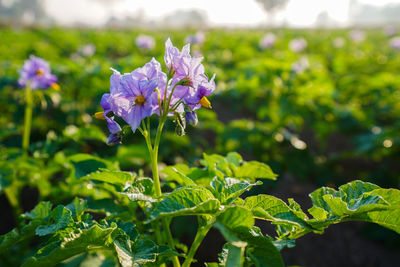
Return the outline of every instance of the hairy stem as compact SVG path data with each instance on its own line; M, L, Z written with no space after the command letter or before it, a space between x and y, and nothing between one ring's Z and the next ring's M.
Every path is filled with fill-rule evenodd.
M25 100L25 107L24 128L22 144L22 146L25 156L28 152L29 143L31 128L32 114L33 102L32 95L32 91L29 85L27 85L25 89L25 95L26 99Z

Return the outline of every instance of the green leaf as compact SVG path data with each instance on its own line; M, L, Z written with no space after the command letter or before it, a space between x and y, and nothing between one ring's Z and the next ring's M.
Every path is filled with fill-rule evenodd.
M245 206L251 210L256 218L267 220L277 225L276 229L278 234L279 240L294 239L299 237L309 232L321 233L331 224L349 221L366 221L376 223L400 233L400 191L396 189L382 189L373 184L360 181L353 181L340 187L337 191L331 188L323 187L314 191L310 195L313 205L308 211L313 217L309 219L294 200L289 199L289 205L278 199L272 196L262 195L250 197L245 199Z
M268 195L258 195L256 196L252 196L245 199L245 207L249 209L253 212L255 218L266 220L279 225L285 225L291 227L300 227L307 228L308 226L303 219L299 218L293 210L283 201L275 197Z
M149 240L138 239L134 242L131 241L124 231L117 229L112 236L114 244L114 247L117 253L120 264L124 267L141 266L147 263L156 261L157 250L157 246L153 241Z
M60 205L50 212L49 220L50 224L45 225L41 225L36 228L35 233L40 236L42 236L57 232L57 231L66 227L71 223L73 223L72 212L68 209L63 206Z
M244 254L245 248L248 244L246 242L242 242L238 241L240 242L229 242L226 244L224 246L221 259L221 264L222 264L226 267L232 267L243 266L244 258Z
M213 214L219 210L220 203L213 195L210 191L202 187L196 186L185 186L175 190L171 193L167 195L167 197L157 204L157 205L150 215L150 220L154 220L163 217L167 217L187 215L192 215Z
M121 194L125 195L132 201L146 201L155 202L158 200L153 198L153 180L149 178L137 178L131 185L126 187L125 189Z
M36 255L28 259L22 266L28 267L43 266L49 267L50 266L54 266L58 263L73 256L77 255L86 251L91 247L104 246L107 240L116 227L103 228L96 224L87 229L76 229L70 233L61 240L56 240L41 248L36 254Z
M216 177L215 177L211 183L211 186L213 190L214 195L219 199L222 204L229 204L233 202L237 198L246 191L250 190L254 186L263 184L261 182L251 183L246 181L242 181L232 178L228 177L222 180Z
M81 217L86 209L87 209L87 201L83 199L75 198L72 203L69 204L65 207L68 209L72 212L72 215L76 221L80 222L81 221Z
M105 169L99 169L99 171L91 173L80 179L92 180L107 183L114 185L119 189L121 189L125 186L127 182L130 182L134 180L134 176L129 172L116 171L112 171Z
M49 202L40 202L28 213L22 214L21 217L24 218L33 220L37 219L39 220L47 218L50 214L52 206L53 205Z
M74 155L67 158L67 159L71 164L73 166L73 170L71 174L71 177L78 178L85 176L100 169L105 168L111 170L117 170L117 166L113 163L109 161L100 158L89 154L76 154Z
M167 174L171 178L177 182L179 184L183 186L186 185L196 185L194 181L174 166L171 166L164 169L163 168L163 173ZM189 171L189 168L185 165L183 165L187 167L186 171Z
M32 220L27 224L23 225L19 228L16 228L9 232L5 234L0 236L0 253L6 252L8 248L14 244L30 238L35 235L35 230L39 225L47 223L46 218L47 220L50 215L52 204L49 202L41 202L36 205L34 209L27 213L21 215L21 218Z
M246 162L236 153L229 153L226 158L217 154L209 155L203 154L204 159L202 163L208 170L211 177L216 176L222 179L226 176L241 179L241 180L246 179L253 181L258 178L265 179L269 179L276 180L277 175L273 173L273 172L269 166L263 163L255 161Z
M235 169L234 172L234 177L238 177L254 179L258 178L263 179L267 179L276 180L277 175L273 172L269 166L263 163L255 161L249 161L251 162L246 162L241 166Z
M220 224L224 225L224 227L233 231L234 231L241 228L249 229L253 227L255 221L250 210L244 207L236 206L232 207L225 208L227 209L217 217L217 222ZM234 239L230 239L227 241L238 241L233 238Z
M369 194L373 196L378 196L383 198L386 202L390 204L390 208L386 210L371 211L363 214L359 214L351 216L351 220L357 220L370 222L375 223L392 230L400 234L400 190L394 189L376 189L369 193Z
M229 152L226 157L226 161L229 163L231 163L235 165L235 166L239 166L243 161L242 157L241 156L241 155L236 152Z
M161 172L167 176L163 179L168 182L174 181L180 185L192 185L194 181L194 183L201 185L208 185L210 179L214 176L210 176L208 170L204 169L194 168L190 168L184 164L175 164L177 165L165 167Z

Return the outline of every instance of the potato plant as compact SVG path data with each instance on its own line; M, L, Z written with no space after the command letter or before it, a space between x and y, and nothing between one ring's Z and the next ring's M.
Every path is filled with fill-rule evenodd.
M206 263L207 266L285 266L280 251L295 246L295 240L309 233L322 234L329 225L351 221L364 221L374 223L400 234L400 190L386 189L371 183L357 180L344 184L337 189L322 187L309 194L313 206L305 212L294 199L283 200L267 194L248 195L247 191L262 184L262 180L276 180L278 176L268 165L259 161L246 161L236 152L229 152L225 156L205 152L196 167L185 163L171 164L160 169L159 153L168 149L169 143L160 141L168 134L162 130L168 125L174 125L175 133L182 138L190 124L195 126L200 122L197 113L201 108L213 108L209 97L216 89L215 76L208 76L200 58L190 54L190 45L186 45L179 51L168 38L165 46L164 67L155 59L129 73L122 74L114 68L110 81L110 92L102 95L100 104L103 110L94 114L95 118L104 120L110 133L106 141L109 145L125 146L129 135L133 132L136 139L139 133L143 136L148 154L143 155L143 159L151 164L151 177L147 177L143 171L121 171L118 162L87 153L54 153L55 146L65 147L66 152L71 139L79 140L89 137L104 141L95 128L66 128L63 138L49 132L44 143L30 145L31 123L35 97L49 97L61 88L46 61L35 56L27 60L20 73L19 85L25 88L25 114L21 149L7 149L1 164L1 189L14 209L17 227L0 237L1 260L4 264L28 266L83 266L87 265L156 266L189 266L196 261L196 251L211 228L219 229L226 242L219 254L219 261ZM170 229L175 217L194 216L197 220L197 231L191 245L187 248L173 234ZM25 184L36 186L43 200L28 212L23 212L18 196ZM275 236L266 235L255 224L256 220L267 221L275 226ZM51 188L57 175L67 182L57 184L57 188ZM17 253L21 258L8 257L7 253ZM35 250L29 250L33 239L36 243Z

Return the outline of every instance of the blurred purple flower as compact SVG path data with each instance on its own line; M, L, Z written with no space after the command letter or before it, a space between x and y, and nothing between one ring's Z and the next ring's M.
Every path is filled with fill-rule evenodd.
M152 94L156 94L155 90L158 85L159 79L155 78L150 80L146 79L137 79L138 75L138 70L122 75L118 71L112 70L115 72L111 77L110 97L108 101L114 114L124 119L131 127L133 132L138 128L142 119L152 115L155 108L152 99Z
M205 39L205 35L202 31L198 31L196 34L187 36L185 40L186 43L201 45L204 43Z
M18 81L20 87L30 86L34 90L39 88L44 89L51 87L58 87L57 83L57 77L51 74L51 71L48 62L38 57L31 55L29 59L25 61L23 67L20 71L20 77Z
M276 38L276 36L272 33L268 33L261 39L259 43L259 47L262 49L266 49L271 47L275 44Z
M358 43L363 42L365 39L365 33L363 31L359 30L353 30L349 32L350 38L353 42Z
M345 45L345 41L344 38L340 37L338 37L334 39L333 42L333 46L336 48L341 48Z
M398 50L400 50L400 37L395 37L391 39L390 42L390 46L395 49Z
M146 35L139 35L136 39L136 43L137 47L142 48L140 49L150 50L154 48L155 46L155 42L153 37Z
M387 36L391 36L395 35L397 31L396 27L392 26L393 25L389 25L384 28L384 32Z
M309 62L307 58L306 57L302 57L300 60L293 63L291 68L293 69L291 70L298 74L303 72L307 69L309 68Z
M78 49L78 53L79 53L84 56L86 57L90 57L93 56L96 50L96 48L94 44L89 44L82 46Z
M292 39L289 43L289 48L294 52L300 52L304 50L307 46L307 41L303 38L299 38L295 39Z

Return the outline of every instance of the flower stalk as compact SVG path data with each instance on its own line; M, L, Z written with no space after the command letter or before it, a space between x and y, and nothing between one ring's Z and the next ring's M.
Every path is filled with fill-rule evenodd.
M152 173L153 174L154 190L156 197L158 198L162 196L161 186L159 177L158 166L158 150L162 132L166 120L166 116L162 115L160 118L158 126L154 143L153 147L151 143L150 128L150 124L148 120L146 126L143 122L143 128L138 128L144 137L150 154ZM171 248L175 248L174 240L170 231L169 224L168 220L165 218L161 219L162 226L166 234L166 240L168 244ZM180 267L180 263L178 257L174 256L172 260L174 267ZM162 239L159 226L155 229L156 235L158 239Z
M24 127L22 143L22 147L25 155L27 155L29 146L31 127L32 116L33 102L32 91L29 85L28 84L25 88L25 110L24 123Z

